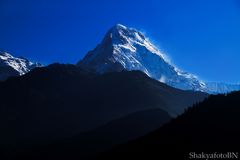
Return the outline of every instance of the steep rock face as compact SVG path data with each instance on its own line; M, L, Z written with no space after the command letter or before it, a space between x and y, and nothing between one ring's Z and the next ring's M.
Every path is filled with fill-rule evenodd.
M145 73L152 78L153 78L174 87L186 90L190 90L205 91L205 83L197 79L197 77L193 75L186 72L182 72L173 65L168 62L163 54L140 32L135 29L126 27L122 25L117 24L108 31L103 40L96 48L88 53L78 64L86 69L95 71L99 73L112 72L110 71L133 70L139 70Z
M14 57L10 54L5 52L0 52L0 80L5 80L9 77L16 76L20 76L25 74L31 70L37 67L41 67L42 65L39 63L34 63L25 58L21 57L17 58L18 57Z

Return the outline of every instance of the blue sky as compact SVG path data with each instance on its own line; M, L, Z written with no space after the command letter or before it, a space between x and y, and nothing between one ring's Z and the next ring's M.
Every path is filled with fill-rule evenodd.
M7 51L16 56L24 56L32 60L47 64L55 62L68 63L75 63L99 43L108 29L113 25L117 23L121 23L127 26L139 29L145 33L164 53L168 55L173 63L181 69L195 74L201 78L208 81L217 81L234 83L240 81L240 12L240 2L236 0L141 0L73 0L51 0L0 0L0 49Z

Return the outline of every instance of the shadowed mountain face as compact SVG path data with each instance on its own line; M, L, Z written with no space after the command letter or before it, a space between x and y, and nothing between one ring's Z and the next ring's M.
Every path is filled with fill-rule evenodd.
M47 159L51 160L56 159L61 160L72 159L70 160L79 159L84 159L92 156L107 150L114 146L118 145L137 138L151 132L158 128L163 124L171 120L171 118L168 113L159 109L149 109L132 113L120 118L113 120L110 122L91 131L86 132L67 139L56 142L49 145L38 146L31 148L22 152L16 156L19 159L31 159L38 160Z
M86 131L91 130L115 119L140 111L157 108L165 111L172 116L182 113L186 107L203 99L209 95L200 92L182 91L168 86L150 78L144 74L138 71L113 73L98 75L85 71L73 65L65 65L55 64L47 67L37 68L23 76L10 79L0 83L0 98L1 102L0 107L0 115L1 131L0 135L1 147L12 149L18 149L39 144L47 144L52 141L70 137Z
M121 159L132 158L137 159L141 158L156 159L190 159L190 153L202 154L202 152L209 153L216 153L239 152L240 144L240 128L239 124L240 118L240 92L234 92L228 95L221 95L211 96L203 102L188 109L185 113L154 132L140 139L118 147L108 152L97 158L110 159Z

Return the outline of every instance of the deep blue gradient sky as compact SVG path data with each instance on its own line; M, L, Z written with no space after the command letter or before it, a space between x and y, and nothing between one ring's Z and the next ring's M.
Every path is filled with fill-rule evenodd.
M24 56L32 60L47 64L55 62L68 63L75 63L99 43L108 29L116 23L121 23L127 26L134 27L144 32L164 53L168 55L173 63L181 69L195 74L201 78L208 81L218 81L235 83L240 81L240 2L236 0L143 0L77 0L73 1L69 0L64 1L60 0L53 1L47 0L0 0L0 49L7 51L16 56Z

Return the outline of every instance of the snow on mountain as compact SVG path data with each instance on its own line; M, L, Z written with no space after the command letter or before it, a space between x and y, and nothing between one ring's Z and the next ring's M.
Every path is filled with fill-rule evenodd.
M34 63L22 57L14 57L10 54L6 52L0 52L0 80L5 80L9 77L16 76L20 76L25 74L31 70L37 67L41 67L43 66L39 63Z
M240 85L231 85L220 83L206 83L200 80L194 75L180 70L168 61L163 53L155 46L140 32L133 28L129 28L120 24L117 24L110 29L106 34L104 38L100 44L93 50L87 53L87 54L83 59L79 61L77 65L89 70L95 71L99 73L103 73L107 72L127 70L139 70L145 73L150 77L174 87L185 90L190 90L201 91L211 93L223 93L232 91L240 89Z
M212 82L208 82L206 83L207 91L207 92L215 94L218 93L227 93L232 91L236 91L240 90L240 84L230 84L222 83Z
M135 29L126 27L122 25L117 24L108 31L103 40L96 48L88 53L78 64L78 65L83 67L87 69L102 73L114 71L129 70L138 70L142 71L151 77L162 82L174 87L186 90L206 91L205 83L201 81L195 76L186 72L180 70L166 60L165 55L159 50L140 32Z

